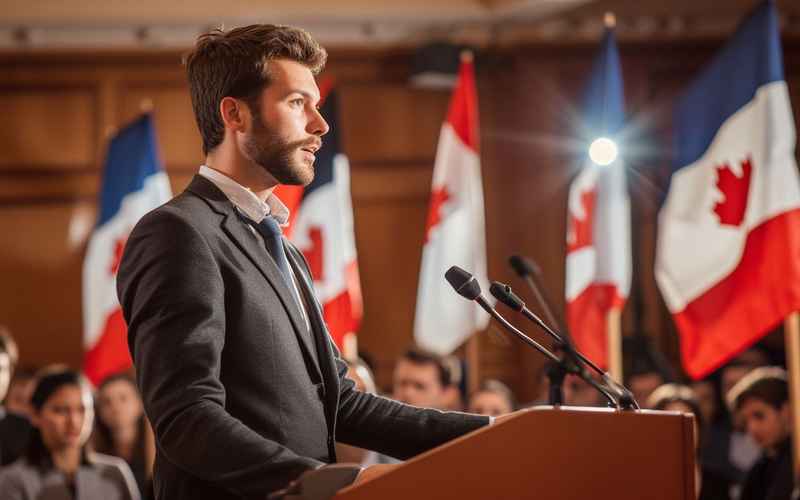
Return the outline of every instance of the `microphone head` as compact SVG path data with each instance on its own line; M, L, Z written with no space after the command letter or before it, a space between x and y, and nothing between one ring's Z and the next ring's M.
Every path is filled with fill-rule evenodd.
M540 270L537 264L531 260L522 256L514 255L509 258L509 264L519 277L525 278L530 275L534 275L539 276Z
M490 293L499 301L516 311L522 311L525 307L525 303L517 296L513 292L510 286L496 281L490 285Z
M471 274L457 266L452 266L445 274L445 278L458 294L470 300L474 300L480 296L481 292L480 286L477 280Z

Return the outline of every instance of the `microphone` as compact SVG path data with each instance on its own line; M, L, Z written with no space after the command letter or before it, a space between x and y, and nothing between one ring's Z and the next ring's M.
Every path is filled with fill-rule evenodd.
M561 331L565 331L562 324L555 316L553 312L552 302L543 291L544 289L541 282L542 273L540 267L531 259L518 255L514 255L509 258L509 264L518 276L524 280L533 292L536 299L543 311L545 316L550 324L555 326Z
M445 274L445 278L458 294L470 300L474 300L507 331L511 333L527 344L535 348L551 361L563 367L565 371L578 375L600 392L615 406L619 407L619 402L616 400L593 379L587 375L582 366L576 363L567 363L518 329L497 312L481 293L480 285L473 275L457 266L452 266ZM552 333L558 339L558 334Z
M625 408L640 408L628 389L611 378L608 374L577 350L566 335L562 336L557 333L526 307L525 303L514 293L509 285L494 281L490 287L490 293L499 301L503 303L513 310L520 312L552 337L556 342L558 347L562 349L572 362L579 366L584 363L589 366L600 375L606 385L612 387L616 390L619 401Z
M452 266L445 274L445 278L458 294L470 300L475 300L481 296L481 292L480 285L476 279L471 274L457 266Z

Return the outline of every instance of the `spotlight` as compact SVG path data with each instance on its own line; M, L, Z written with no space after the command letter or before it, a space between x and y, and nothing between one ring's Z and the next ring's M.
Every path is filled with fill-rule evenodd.
M609 138L601 137L592 142L589 148L589 158L595 163L601 166L606 166L614 162L618 155L618 148L615 142Z

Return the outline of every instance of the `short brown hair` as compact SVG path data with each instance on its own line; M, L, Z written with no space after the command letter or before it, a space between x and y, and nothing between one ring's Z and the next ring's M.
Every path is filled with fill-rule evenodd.
M402 355L401 359L406 360L416 365L431 365L435 367L437 373L437 377L442 387L448 387L454 383L451 371L444 357L433 352L416 346L412 346Z
M257 110L257 99L263 88L270 83L268 61L276 59L288 59L305 65L316 75L323 69L327 58L327 52L303 29L286 26L260 24L237 28L227 31L216 29L199 37L193 50L184 57L193 109L202 139L204 154L208 154L222 142L224 135L224 125L219 113L219 102L227 96L243 99L252 110Z

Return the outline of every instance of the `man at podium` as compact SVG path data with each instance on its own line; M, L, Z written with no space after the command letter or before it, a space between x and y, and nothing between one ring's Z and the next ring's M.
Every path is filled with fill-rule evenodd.
M308 267L300 252L282 237L280 228L288 219L288 210L272 192L277 184L307 185L314 178L314 161L329 127L317 110L321 96L314 77L324 66L327 52L303 30L284 26L254 25L226 31L215 30L201 36L185 61L193 108L202 139L205 163L182 194L145 216L130 234L118 274L118 294L129 329L129 343L146 409L157 436L154 482L157 499L214 499L263 498L306 472L336 461L334 442L338 441L405 459L488 424L489 417L417 408L356 390L345 374L347 369L328 334L312 286Z

